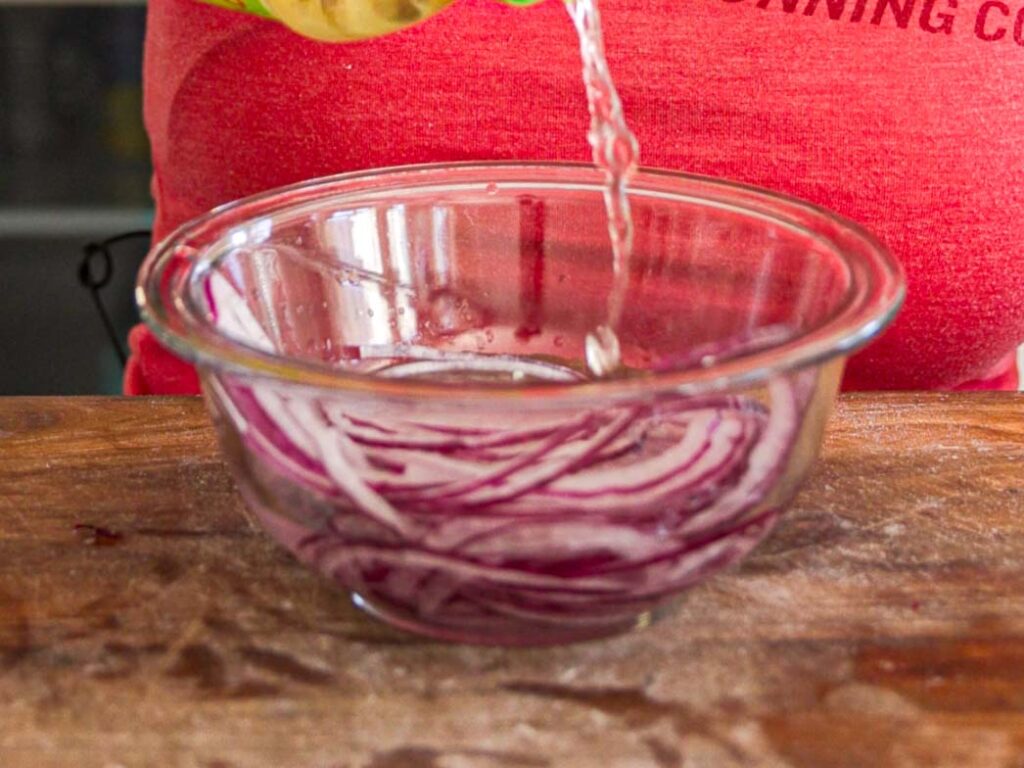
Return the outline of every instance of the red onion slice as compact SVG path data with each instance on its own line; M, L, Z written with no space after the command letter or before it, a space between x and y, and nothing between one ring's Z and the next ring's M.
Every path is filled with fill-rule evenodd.
M213 378L211 389L278 500L307 495L302 513L281 507L262 511L261 520L304 559L366 597L435 622L485 626L487 622L596 623L625 619L746 553L764 536L776 517L771 494L787 469L817 378L812 370L770 380L766 401L737 395L667 396L573 413L527 408L524 413L467 409L433 417L427 408L313 393L258 379ZM391 377L446 376L467 368L492 374L526 366L533 376L568 382L580 375L545 362L417 350L417 359L375 361L361 348L362 361L379 375ZM273 348L271 340L228 279L213 274L207 291L215 323L224 333L259 348ZM761 343L783 332L775 328L751 337ZM298 522L311 533L296 537Z

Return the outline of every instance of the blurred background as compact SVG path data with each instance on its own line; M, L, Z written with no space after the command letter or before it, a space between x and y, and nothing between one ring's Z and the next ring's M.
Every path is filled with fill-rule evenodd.
M141 0L100 0L85 5L77 0L0 0L0 395L119 393L122 367L90 293L78 280L85 245L129 231L149 229L151 220L148 148L141 118L141 69L146 10ZM149 241L139 238L111 246L112 274L101 295L117 335L122 339L136 319L132 301L132 283Z
M149 229L152 217L148 147L141 116L141 74L145 19L144 0L0 0L0 395L119 394L122 366L91 292L79 282L84 247L127 232ZM100 293L114 336L122 343L137 318L132 295L133 280L148 245L148 238L135 238L110 247L111 279ZM94 263L93 277L102 277L102 262ZM1024 369L1024 346L1019 357Z

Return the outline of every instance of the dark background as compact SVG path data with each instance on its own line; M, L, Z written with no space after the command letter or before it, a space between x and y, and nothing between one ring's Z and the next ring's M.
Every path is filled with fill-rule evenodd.
M149 229L151 218L148 148L141 118L141 68L145 13L143 5L91 6L53 5L11 6L0 0L0 395L114 393L120 391L121 366L88 291L78 283L78 272L85 245L130 230ZM112 247L113 275L102 296L122 341L136 317L132 301L133 279L149 242L141 239Z

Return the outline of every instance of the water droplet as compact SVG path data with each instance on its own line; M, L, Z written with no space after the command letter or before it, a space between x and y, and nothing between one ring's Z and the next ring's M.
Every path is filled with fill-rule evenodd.
M495 337L494 331L489 328L485 330L485 335L487 342L493 342Z
M486 186L485 190L487 194L492 196L497 194L499 190L498 186L495 182L491 182Z
M368 308L366 313L368 317L374 317L374 310Z
M488 321L487 312L483 308L476 306L470 301L457 295L450 289L438 289L429 297L427 305L420 308L422 314L437 334L454 335L472 329L480 328Z
M404 316L406 312L406 311L405 307L404 307L399 306L397 310L397 314L400 316Z
M559 336L555 336L553 340L554 347L562 347L564 343L563 337Z
M557 282L560 283L564 283L568 276L564 273L562 273L557 276Z

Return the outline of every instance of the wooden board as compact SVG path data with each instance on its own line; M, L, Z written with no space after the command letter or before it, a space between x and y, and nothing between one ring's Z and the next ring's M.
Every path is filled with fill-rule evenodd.
M359 615L340 592L298 566L246 521L198 400L0 399L0 767L5 768L180 766L208 768L540 768L544 766L773 767L924 766L1019 768L1024 764L1024 400L1019 395L861 395L841 401L816 473L774 536L742 566L689 593L672 616L643 632L607 641L543 650L505 650L437 644L401 635Z

